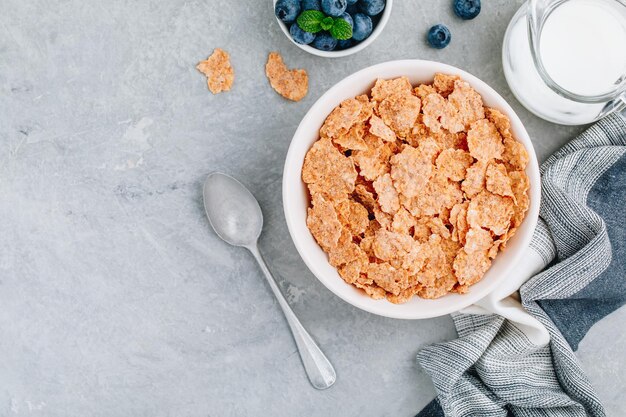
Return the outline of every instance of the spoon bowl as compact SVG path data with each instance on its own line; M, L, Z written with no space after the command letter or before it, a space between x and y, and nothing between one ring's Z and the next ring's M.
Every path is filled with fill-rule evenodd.
M215 171L207 177L203 189L203 197L206 214L212 227L221 239L234 246L248 247L256 243L262 230L263 216L258 202L246 187L233 177Z

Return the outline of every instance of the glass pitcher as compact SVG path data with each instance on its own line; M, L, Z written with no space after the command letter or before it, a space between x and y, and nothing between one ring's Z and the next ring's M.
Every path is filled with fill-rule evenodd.
M506 32L503 45L503 63L505 76L513 93L526 108L538 116L555 123L573 125L590 123L610 113L626 109L626 0L528 0L513 17Z

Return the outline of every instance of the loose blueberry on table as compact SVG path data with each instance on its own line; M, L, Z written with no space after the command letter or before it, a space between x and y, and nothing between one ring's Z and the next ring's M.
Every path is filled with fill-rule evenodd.
M481 9L481 0L454 0L453 8L456 15L465 20L469 20L474 18L480 13Z
M378 22L386 4L386 0L278 0L275 5L275 15L288 26L291 37L296 43L309 45L323 51L344 50L352 47L369 37Z
M451 38L451 34L449 30L446 26L441 24L438 24L431 27L427 35L427 40L430 45L434 48L439 49L445 48L450 42Z

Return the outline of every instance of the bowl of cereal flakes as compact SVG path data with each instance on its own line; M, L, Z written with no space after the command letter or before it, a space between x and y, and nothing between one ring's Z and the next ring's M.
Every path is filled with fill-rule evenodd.
M538 218L540 195L540 174L532 143L518 116L503 98L483 81L460 69L441 63L417 60L403 60L383 63L362 70L337 83L317 101L302 120L292 140L286 159L283 178L283 204L289 231L296 247L309 269L328 289L347 302L368 312L392 318L413 319L435 317L461 310L487 295L506 279L521 259L530 241Z

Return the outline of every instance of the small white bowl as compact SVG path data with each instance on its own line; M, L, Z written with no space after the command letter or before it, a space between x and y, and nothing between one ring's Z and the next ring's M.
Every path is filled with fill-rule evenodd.
M365 311L386 317L404 319L418 319L436 317L452 313L469 306L493 291L513 270L529 244L538 219L540 196L540 174L537 160L531 140L520 119L506 101L494 90L484 82L472 75L455 67L437 62L417 60L402 60L383 63L366 68L349 76L338 83L321 96L304 117L292 139L285 163L283 177L283 205L289 232L300 255L313 274L330 290L345 301ZM408 303L396 305L384 300L374 300L361 291L343 281L334 267L329 264L327 256L318 245L306 225L307 209L309 205L309 196L305 185L301 178L301 171L306 153L319 136L318 132L328 114L343 100L369 92L377 78L393 78L406 75L413 84L431 82L436 72L459 75L473 87L483 98L485 105L496 108L509 117L515 138L523 144L528 152L530 160L526 172L530 181L530 207L525 219L514 237L508 242L506 250L498 254L491 267L482 280L472 286L467 294L462 295L451 293L433 301L414 296Z
M311 54L323 57L332 58L349 56L362 50L371 44L382 32L389 19L391 12L393 0L386 0L386 4L378 23L374 28L370 36L356 45L343 50L329 51L323 51L312 47L312 46L300 44L294 41L286 24L275 16L274 9L277 0L273 0L272 5L272 11L281 29L290 41L301 49Z

